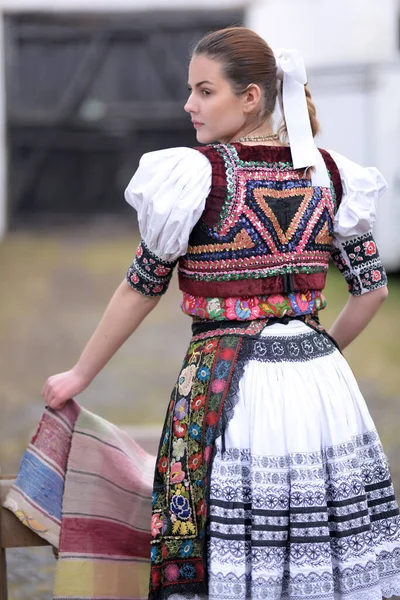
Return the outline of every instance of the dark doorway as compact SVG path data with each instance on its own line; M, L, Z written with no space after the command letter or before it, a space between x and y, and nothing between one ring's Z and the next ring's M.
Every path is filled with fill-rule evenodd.
M122 199L123 191L144 152L167 147L196 145L194 133L183 106L187 93L187 66L190 47L207 31L242 22L242 14L238 12L157 12L149 14L103 15L57 15L29 14L7 15L5 19L8 141L9 157L9 220L11 227L59 222L69 218L88 218L100 214L122 214L129 209Z

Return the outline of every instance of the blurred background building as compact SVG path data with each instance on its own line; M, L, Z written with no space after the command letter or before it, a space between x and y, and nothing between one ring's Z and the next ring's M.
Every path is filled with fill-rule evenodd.
M323 128L319 145L334 149L365 165L377 165L391 186L382 201L376 235L385 264L392 271L400 269L400 181L399 177L400 101L400 0L166 0L85 0L0 0L1 18L0 138L2 147L0 171L0 232L20 226L46 224L97 215L123 215L128 209L121 200L123 191L143 152L163 147L195 144L195 137L189 120L182 108L187 94L186 75L189 47L206 31L232 24L244 24L258 31L274 47L298 47L304 54L311 87Z

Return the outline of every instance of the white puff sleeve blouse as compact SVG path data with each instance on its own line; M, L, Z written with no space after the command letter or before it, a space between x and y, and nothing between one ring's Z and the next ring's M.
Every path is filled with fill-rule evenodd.
M137 251L135 259L127 274L127 282L135 289L145 295L155 296L162 295L167 289L175 266L179 257L186 254L190 233L202 214L211 186L212 170L210 162L204 155L193 149L181 147L147 153L141 159L137 170L126 188L125 200L137 210L140 234L142 239Z
M387 284L387 278L372 233L372 228L376 218L376 206L377 202L387 188L387 183L376 167L363 167L335 152L329 151L340 172L343 191L342 199L334 220L334 234L332 258L338 269L342 272L348 284L350 293L357 296L383 286Z

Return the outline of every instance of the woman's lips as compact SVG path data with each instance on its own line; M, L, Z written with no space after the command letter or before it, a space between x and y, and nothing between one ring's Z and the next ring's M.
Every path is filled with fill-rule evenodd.
M197 129L198 128L202 126L204 124L196 121L192 121L193 127Z

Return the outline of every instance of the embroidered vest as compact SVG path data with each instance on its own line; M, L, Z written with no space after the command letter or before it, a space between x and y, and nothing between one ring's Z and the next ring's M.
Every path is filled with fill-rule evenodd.
M313 186L302 170L294 170L289 147L245 146L238 144L217 144L195 148L208 158L212 166L212 184L202 217L192 231L187 252L179 261L179 285L184 294L200 297L231 298L285 294L308 290L320 291L324 288L333 235L333 219L342 195L340 175L335 163L326 151L321 151L331 179L330 189Z

